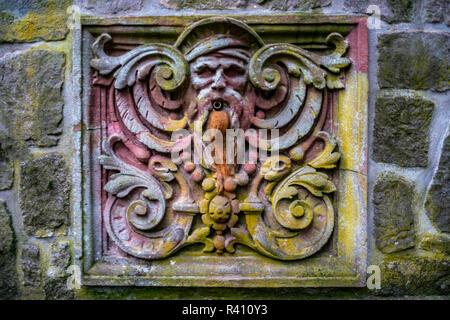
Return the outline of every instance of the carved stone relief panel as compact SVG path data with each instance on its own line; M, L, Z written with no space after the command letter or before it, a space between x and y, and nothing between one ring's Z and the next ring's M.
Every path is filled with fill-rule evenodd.
M220 286L354 286L363 284L366 252L365 248L367 61L367 35L364 17L287 16L256 17L172 17L106 20L85 17L79 45L81 59L74 59L83 71L80 123L74 127L80 132L77 145L80 153L79 173L81 194L80 216L74 218L80 232L79 252L84 284Z

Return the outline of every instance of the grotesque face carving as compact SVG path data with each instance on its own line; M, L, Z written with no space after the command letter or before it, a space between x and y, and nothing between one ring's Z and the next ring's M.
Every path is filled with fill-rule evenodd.
M195 89L200 90L200 94L203 92L213 91L218 94L222 94L227 91L234 91L243 96L246 83L246 61L241 60L236 58L219 54L212 54L210 55L202 56L195 60L191 65L192 85Z
M266 45L253 29L238 21L226 17L201 20L187 29L173 45L154 44L138 47L119 57L105 55L103 45L112 37L102 34L92 46L96 55L91 64L103 78L97 83L112 87L108 101L108 140L100 160L105 169L115 171L103 188L109 193L104 216L108 234L123 251L140 258L157 259L165 257L187 245L203 242L205 252L234 253L233 243L240 243L274 259L291 260L301 259L314 253L328 241L334 226L333 206L328 195L336 190L334 183L324 169L334 169L340 157L332 134L327 132L328 103L323 88L334 89L344 87L339 77L340 69L350 64L350 60L341 57L348 46L341 35L331 34L327 41L335 44L336 49L330 56L318 55L288 43ZM245 164L237 160L238 149L258 162ZM245 140L226 139L229 132L245 132ZM202 227L191 230L195 214L201 215ZM169 141L166 137L178 131L184 131L187 135ZM280 129L282 136L263 134L266 129ZM282 152L266 159L265 151ZM316 138L324 141L322 151L315 142ZM212 163L204 159L208 152L214 157ZM311 194L310 204L302 194L307 192ZM315 228L305 230L311 222Z
M248 62L247 53L243 50L239 50L240 54L239 57L228 53L226 50L220 51L201 56L194 60L190 65L192 88L196 90L197 94L197 106L200 114L213 109L217 111L223 110L227 113L230 119L230 127L235 128L247 126L249 116L246 107L248 108L245 93L247 85L247 70Z

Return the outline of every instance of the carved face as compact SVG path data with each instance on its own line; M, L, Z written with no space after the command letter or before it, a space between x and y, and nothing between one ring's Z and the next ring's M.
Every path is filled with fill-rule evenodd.
M238 123L246 123L247 113L244 109L245 105L245 93L247 81L247 62L241 59L219 53L213 53L198 57L190 66L192 87L197 91L197 104L199 112L202 113L206 110L210 109L215 102L220 102L221 106L217 109L223 109L229 112L232 127L239 127ZM244 120L239 118L244 112Z
M246 82L246 66L242 60L232 57L224 56L220 54L209 54L211 55L202 56L196 59L194 63L191 64L192 84L195 89L200 90L206 90L221 94L227 90L234 90L243 96Z
M215 196L211 201L209 207L209 212L212 219L216 222L225 222L230 218L231 212L231 207L230 202L228 198L223 196Z

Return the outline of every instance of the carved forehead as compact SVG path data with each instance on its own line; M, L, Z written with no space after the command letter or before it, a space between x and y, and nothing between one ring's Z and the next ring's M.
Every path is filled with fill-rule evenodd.
M246 61L243 61L234 57L227 56L215 54L211 54L209 55L201 56L194 61L191 65L192 69L194 72L199 70L206 66L214 70L221 66L227 68L234 67L238 69L245 70L246 68Z

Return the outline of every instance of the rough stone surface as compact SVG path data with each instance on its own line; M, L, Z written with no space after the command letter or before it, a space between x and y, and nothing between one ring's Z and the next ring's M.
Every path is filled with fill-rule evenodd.
M414 222L414 215L411 201L414 199L414 190L411 185L399 179L395 179L392 177L385 176L378 181L374 188L374 230L376 246L384 253L390 253L399 251L413 247L415 239Z
M78 4L81 8L94 11L98 13L107 14L114 14L127 12L139 11L142 7L143 0L79 0Z
M391 163L406 167L426 167L428 162L429 131L434 105L431 101L424 99L419 96L409 95L402 95L387 94L379 96L376 100L375 105L374 143L373 144L373 159L378 162Z
M161 4L167 8L174 9L197 9L201 10L222 9L251 8L263 8L275 11L284 11L288 10L307 11L316 10L331 5L331 0L289 0L285 1L281 0L236 0L238 1L229 0L161 0Z
M20 195L19 202L23 217L25 231L29 234L42 237L54 235L55 231L67 223L70 206L69 200L70 190L70 180L64 159L62 155L55 153L45 155L33 160L28 160L21 162Z
M71 0L20 0L16 1L4 0L0 0L0 42L11 42L15 41L22 42L31 42L43 40L60 40L64 39L69 30L67 22L67 7L71 4Z
M7 134L4 130L0 130L0 161L6 163L13 160L20 159L24 159L29 156L29 152L27 144L25 142L16 140ZM0 120L0 125L2 125L1 122Z
M418 247L419 248L423 250L446 254L446 255L450 255L450 236L444 235L440 235L428 234L421 237L419 242Z
M450 26L450 5L448 4L447 4L445 13L444 17L444 21L447 26Z
M0 201L0 300L5 299L12 299L16 297L17 291L17 274L15 260L16 253L15 236L11 221L10 215L7 209L6 203Z
M392 23L409 22L411 21L418 1L414 0L345 0L344 5L344 9L351 12L361 14L366 14L368 6L373 5L377 5L380 9L381 15L381 19L388 23Z
M410 255L394 255L392 256L386 256L384 261L379 265L381 270L381 289L374 292L376 294L387 296L418 295L446 295L450 294L450 261L443 259L434 259L418 257Z
M14 174L13 167L13 163L10 161L1 161L0 159L0 191L9 189L12 187L13 183Z
M74 291L69 288L67 284L69 275L68 270L71 262L70 245L68 241L64 240L52 243L50 250L50 264L44 279L43 289L45 297L45 299L53 300L74 299L75 297Z
M450 136L447 136L444 142L439 165L434 177L430 188L428 192L426 203L427 214L431 220L440 231L446 232L450 232Z
M449 33L405 32L389 33L381 35L378 39L379 59L378 81L381 88L399 88L421 90L445 91L449 89L450 77L450 70L448 61L449 57L450 44Z
M31 50L9 57L0 60L0 121L12 139L31 145L35 145L44 147L53 146L57 144L61 130L61 126L63 102L62 94L63 76L63 70L65 62L64 53L41 50Z
M0 201L0 253L4 254L9 253L13 251L15 247L14 243L15 239L14 232L12 228L11 220L5 203Z
M23 281L23 285L33 287L39 287L41 282L41 263L40 259L41 255L39 246L35 244L31 243L27 243L22 246L22 261Z
M242 8L247 5L247 0L232 1L234 0L208 0L204 1L200 0L161 0L161 3L164 7L172 9L197 9L201 10L216 9L229 9Z
M446 14L447 6L447 0L424 0L423 7L423 18L424 22L433 23L438 23L443 22L444 18Z
M68 268L70 264L71 260L70 248L70 244L68 241L64 240L54 242L51 246L50 257L50 265L61 269L64 270Z
M299 0L301 1L295 0L289 0L285 1L281 0L269 0L265 1L264 0L260 1L256 1L259 5L265 8L276 11L296 10L303 11L308 11L315 10L326 7L331 5L331 0Z

